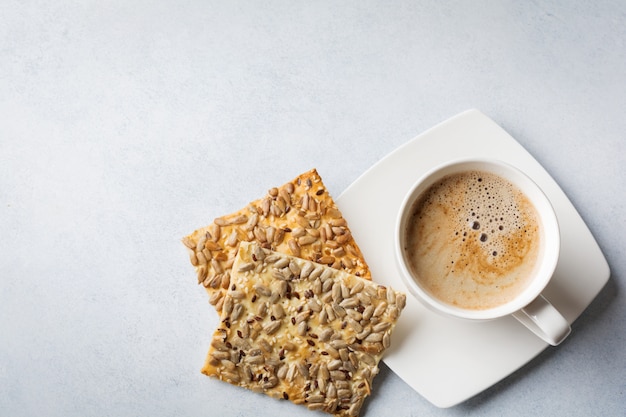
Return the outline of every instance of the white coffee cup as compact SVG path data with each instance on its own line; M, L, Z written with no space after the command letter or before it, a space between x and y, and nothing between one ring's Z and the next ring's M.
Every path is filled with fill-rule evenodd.
M396 223L395 250L403 281L410 292L431 310L454 318L474 320L491 320L511 315L549 344L558 345L568 336L571 330L568 322L548 300L541 294L552 277L558 260L560 248L560 234L556 215L550 201L537 184L518 169L506 163L492 159L465 159L445 163L432 169L420 178L410 190L402 203ZM462 308L445 302L432 295L420 282L419 278L413 273L407 258L407 233L408 223L413 213L415 202L433 185L447 176L468 171L478 171L492 173L510 182L522 192L535 208L540 225L539 229L542 242L533 272L526 287L510 300L503 304L483 309L472 309Z

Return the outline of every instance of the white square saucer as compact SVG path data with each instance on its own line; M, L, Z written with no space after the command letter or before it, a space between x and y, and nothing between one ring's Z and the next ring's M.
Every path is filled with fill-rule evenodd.
M369 169L342 193L336 200L371 269L373 281L407 292L407 306L401 316L393 337L392 346L383 359L387 366L427 400L439 407L451 407L477 394L515 371L549 346L511 317L480 323L463 321L442 317L428 310L409 294L400 277L393 252L395 221L402 200L412 185L423 173L447 160L470 157L493 157L515 165L530 176L545 192L554 206L561 229L561 251L555 275L543 293L571 324L578 317L596 296L609 279L610 273L607 261L586 225L563 191L539 163L514 139L493 121L477 110L468 110L432 128L394 151Z

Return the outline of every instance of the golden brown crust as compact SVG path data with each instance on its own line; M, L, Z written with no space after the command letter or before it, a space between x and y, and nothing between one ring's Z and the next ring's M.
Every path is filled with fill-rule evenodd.
M385 349L389 347L391 333L406 302L406 295L354 275L295 257L261 248L257 243L242 242L232 268L231 284L224 298L220 324L214 334L202 373L277 398L286 399L314 410L322 410L338 416L357 416L364 400L370 393L374 376L378 373L378 364Z
M210 296L209 300L219 312L222 306L224 292L229 287L231 267L241 241L257 241L262 247L293 255L327 265L367 279L371 279L370 271L359 248L353 238L347 222L343 217L315 169L312 169L280 187L270 189L265 197L254 201L245 208L231 214L217 218L210 225L197 230L182 240L188 248L191 262L196 269L198 281L205 286Z

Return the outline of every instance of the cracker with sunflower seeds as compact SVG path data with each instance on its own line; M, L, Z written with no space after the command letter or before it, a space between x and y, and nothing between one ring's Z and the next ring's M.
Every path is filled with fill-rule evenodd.
M264 248L286 253L332 267L371 280L370 272L361 252L354 239L346 221L337 207L316 170L312 169L280 187L271 188L263 198L253 201L246 207L236 212L217 218L209 226L198 229L182 240L189 250L190 260L197 273L198 282L204 285L209 294L209 302L220 312L223 305L223 297L229 285L232 266L240 243L247 241L254 241Z
M364 400L371 393L373 377L378 373L378 365L384 351L391 345L391 334L406 303L406 295L354 275L310 261L262 248L258 243L241 242L232 269L230 286L225 296L219 325L212 338L203 373L238 386L303 405L313 410L322 410L337 416L358 416Z

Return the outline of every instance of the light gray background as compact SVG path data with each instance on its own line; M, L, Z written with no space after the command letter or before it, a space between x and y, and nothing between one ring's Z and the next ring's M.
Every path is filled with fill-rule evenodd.
M457 407L440 411L384 367L362 412L363 416L556 415L622 415L626 407L626 309L623 293L626 276L625 246L626 174L626 4L622 1L519 2L515 1L323 1L11 1L0 1L0 416L308 416L316 413L212 380L199 373L217 317L195 277L179 238L217 217L237 209L306 170L316 167L334 197L379 159L428 128L468 108L479 108L520 141L552 174L584 218L610 263L613 275L604 290L574 324L572 336L558 348L550 348L518 372Z

